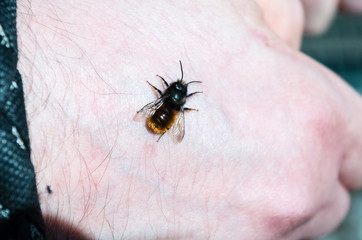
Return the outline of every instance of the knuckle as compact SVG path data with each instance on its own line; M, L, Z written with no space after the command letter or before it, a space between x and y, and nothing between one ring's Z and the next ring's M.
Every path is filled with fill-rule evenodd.
M299 103L295 108L293 116L295 125L295 132L297 137L299 137L300 143L305 146L305 144L313 149L318 148L322 150L331 149L335 149L340 143L340 138L343 134L344 125L342 116L336 109L331 102L320 100L315 100L305 103Z

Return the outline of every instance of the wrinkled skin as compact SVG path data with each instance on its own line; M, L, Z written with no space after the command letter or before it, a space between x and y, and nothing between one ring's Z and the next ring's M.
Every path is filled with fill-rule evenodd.
M246 1L167 1L44 1L19 2L18 17L20 60L19 67L23 77L32 149L32 159L36 170L41 206L48 223L61 225L72 228L71 233L80 233L88 238L121 239L312 239L332 231L346 215L349 205L348 189L359 189L362 185L362 116L362 102L360 96L332 72L299 52L304 19L303 6L300 1ZM157 73L171 82L180 77L179 60L183 61L185 81L204 81L189 86L189 91L204 91L187 100L186 106L198 108L199 112L186 112L186 134L182 143L175 145L167 134L157 143L157 137L148 132L143 123L132 121L134 114L145 104L155 99L152 89L146 84L147 80L161 88ZM51 185L52 194L47 194L46 185Z

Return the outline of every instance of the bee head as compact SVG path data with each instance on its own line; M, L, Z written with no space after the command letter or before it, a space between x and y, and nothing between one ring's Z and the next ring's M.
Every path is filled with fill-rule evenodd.
M171 97L171 101L173 105L180 106L184 105L186 101L187 87L181 80L179 80L175 82L169 87L169 96Z
M179 80L175 82L175 90L179 91L185 94L187 93L187 84L181 80Z
M175 82L172 83L168 88L165 93L169 98L169 103L175 106L181 107L182 106L185 104L187 96L187 88L188 84L197 82L201 82L199 81L192 81L187 83L183 81L183 70L181 61L178 62L180 62L181 74L181 79L179 79Z

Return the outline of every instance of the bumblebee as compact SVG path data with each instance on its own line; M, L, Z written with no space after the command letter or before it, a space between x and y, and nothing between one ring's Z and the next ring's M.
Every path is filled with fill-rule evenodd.
M165 133L170 129L172 140L176 143L181 142L185 134L185 128L184 111L199 111L196 109L184 107L187 98L191 97L193 95L202 92L194 92L187 95L187 88L190 83L201 83L201 81L192 81L187 83L183 81L183 70L181 61L179 61L181 70L181 78L170 84L161 76L157 75L162 81L167 89L163 92L148 82L147 82L158 95L158 99L146 105L140 110L136 114L134 118L135 121L141 121L146 120L148 129L155 134L161 134L157 141L158 142Z

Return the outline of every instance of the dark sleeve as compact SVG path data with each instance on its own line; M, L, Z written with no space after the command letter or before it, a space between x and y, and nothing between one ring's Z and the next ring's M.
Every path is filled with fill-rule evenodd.
M34 170L30 158L30 148L23 92L23 87L20 74L17 69L18 55L16 25L16 0L1 0L0 3L0 239L44 239L44 235L45 229L39 203Z

